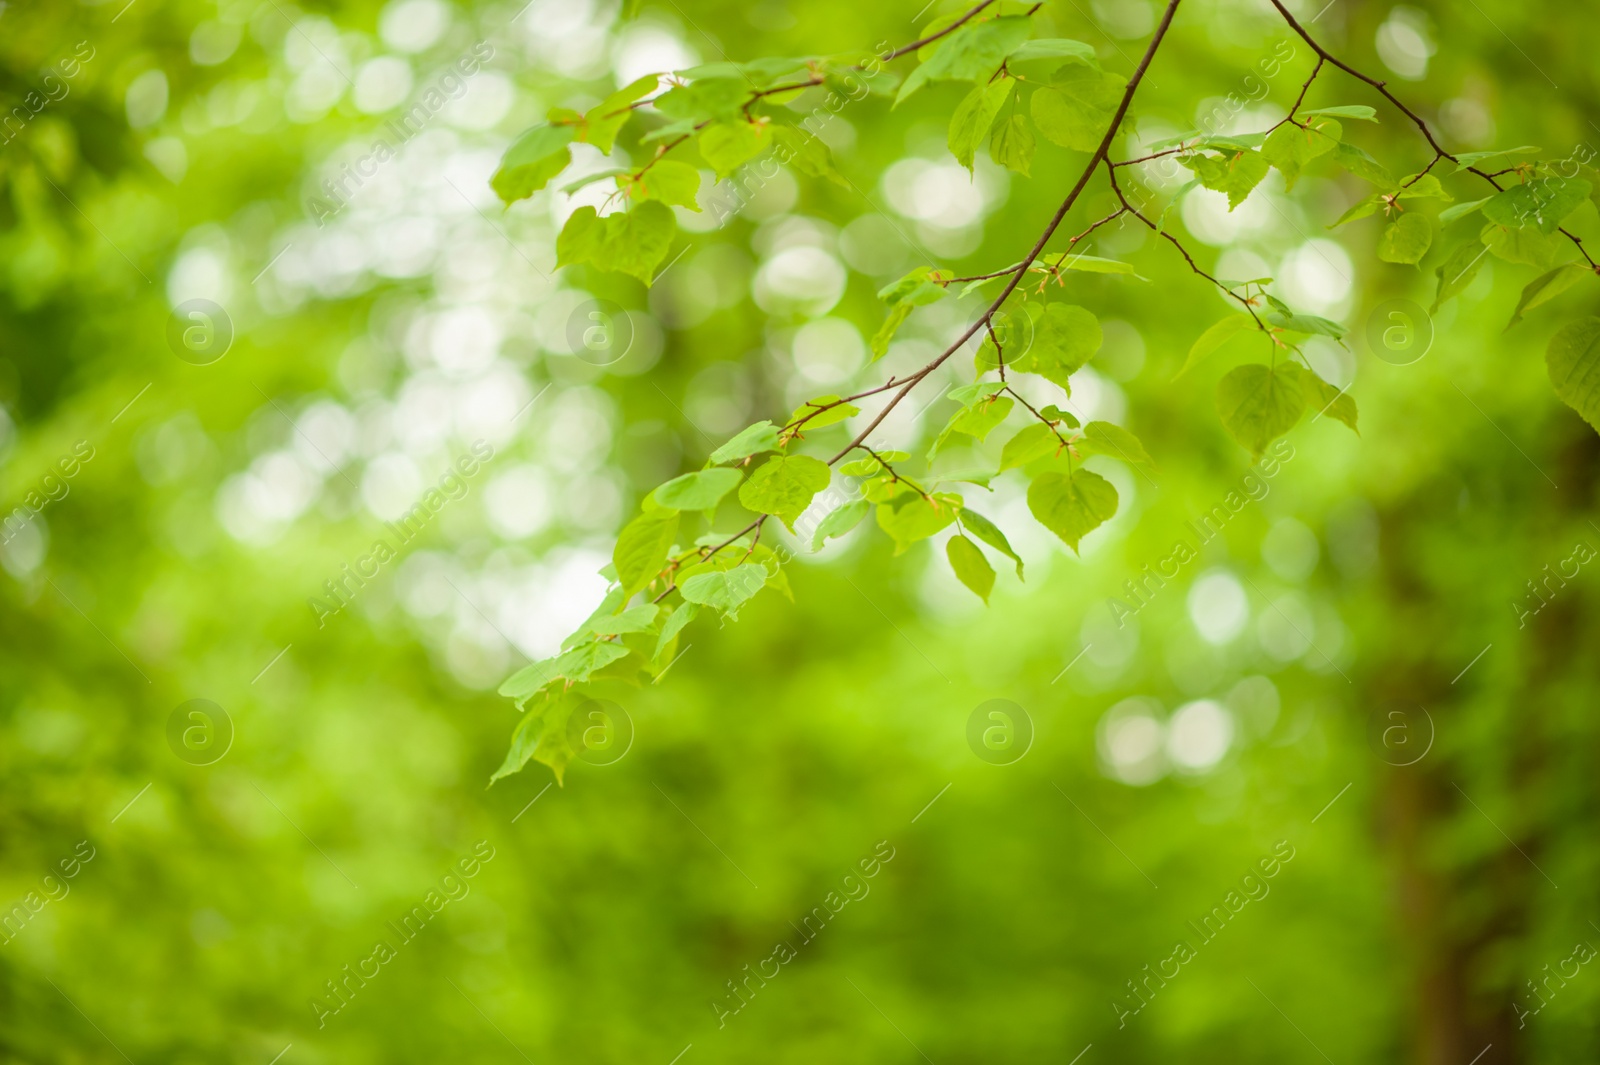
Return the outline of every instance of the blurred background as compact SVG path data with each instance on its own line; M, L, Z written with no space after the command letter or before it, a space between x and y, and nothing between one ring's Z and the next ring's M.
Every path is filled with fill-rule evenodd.
M1120 490L1123 510L1074 556L1030 519L1019 486L969 487L1025 558L1026 582L1004 571L987 610L949 574L939 541L892 560L886 538L859 534L788 565L796 602L764 595L731 626L699 621L663 682L619 696L632 743L611 765L574 764L560 788L540 764L487 788L517 715L493 689L517 666L548 655L600 599L613 535L651 486L690 468L745 423L927 361L974 313L952 300L918 312L881 366L865 367L881 286L919 263L978 273L1017 261L1085 159L1042 143L1029 181L980 161L970 178L944 148L960 86L936 85L893 112L881 97L851 103L823 127L846 183L778 174L689 215L658 285L554 265L554 232L600 185L501 207L486 183L507 143L552 106L586 107L642 74L717 60L871 50L962 4L647 0L635 16L601 0L492 3L112 0L0 5L0 307L0 706L0 1060L20 1062L1077 1062L1571 1062L1600 1055L1600 876L1595 573L1597 438L1550 390L1541 355L1556 324L1597 305L1589 282L1502 334L1531 268L1493 259L1402 358L1376 358L1367 330L1387 301L1432 302L1432 273L1376 260L1377 223L1325 228L1367 189L1329 169L1285 190L1275 174L1237 211L1203 188L1173 204L1167 223L1218 277L1274 277L1285 300L1350 326L1350 346L1314 345L1312 362L1358 399L1362 433L1308 418L1258 470L1218 425L1211 392L1239 351L1172 383L1190 343L1228 308L1171 250L1137 228L1103 230L1092 252L1133 260L1147 281L1074 274L1074 295L1105 321L1106 346L1075 380L1074 404L1139 434L1160 471L1092 461ZM1310 0L1294 6L1324 43L1410 101L1454 151L1538 144L1550 160L1595 152L1594 10L1581 5ZM1263 0L1185 0L1116 154L1208 122L1223 132L1263 129L1281 117L1313 62ZM1153 0L1052 0L1034 17L1128 74L1156 23ZM1346 132L1401 174L1428 163L1426 145L1368 89L1326 74L1309 100L1378 105L1382 124ZM568 325L593 298L626 308L627 355L605 367L575 356ZM1232 493L1246 502L1142 605L1126 591ZM917 451L948 416L933 385L887 423L883 439ZM968 739L975 710L999 698L1027 742L1002 756ZM403 547L388 528L435 486L448 500ZM1110 210L1097 184L1065 224L1070 233ZM1158 206L1182 184L1152 168L1145 177ZM603 165L580 145L574 175ZM396 557L361 562L381 536ZM1600 230L1592 203L1572 225Z

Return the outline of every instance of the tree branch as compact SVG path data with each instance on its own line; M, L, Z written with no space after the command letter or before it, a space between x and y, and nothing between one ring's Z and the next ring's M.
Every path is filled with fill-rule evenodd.
M906 54L912 52L953 32L993 3L995 0L983 0L950 25L934 33L896 49L882 59L885 63Z

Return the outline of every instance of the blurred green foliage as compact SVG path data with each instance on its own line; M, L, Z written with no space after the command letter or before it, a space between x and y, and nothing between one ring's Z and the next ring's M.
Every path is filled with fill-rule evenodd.
M974 185L946 154L946 125L965 88L931 83L901 106L855 101L829 124L843 183L778 174L722 201L655 289L580 266L553 277L556 206L538 198L502 212L487 182L505 148L552 105L584 110L647 71L717 59L869 51L960 5L646 3L634 22L602 3L122 3L0 7L0 95L33 116L0 149L0 503L49 500L0 550L0 888L15 916L0 947L0 1056L15 1062L873 1061L1130 1061L1317 1061L1552 1062L1595 1058L1600 977L1567 961L1596 930L1597 579L1575 545L1595 546L1596 434L1551 393L1542 353L1558 322L1596 306L1588 279L1502 334L1534 267L1493 259L1431 323L1432 348L1407 366L1373 357L1366 323L1386 300L1432 301L1433 270L1379 261L1377 226L1323 229L1370 189L1316 169L1240 213L1176 206L1166 220L1219 276L1264 266L1352 328L1351 350L1318 353L1361 403L1361 437L1324 419L1300 425L1268 475L1218 425L1212 390L1244 354L1227 347L1173 383L1191 345L1227 309L1171 248L1130 226L1099 238L1149 280L1076 273L1071 282L1108 328L1076 400L1135 430L1160 472L1095 459L1124 504L1075 559L1002 492L985 504L1027 562L1025 584L1003 567L987 609L949 576L941 549L860 538L787 566L795 601L763 595L726 628L701 618L661 683L609 692L633 722L633 746L613 765L574 764L560 789L537 767L485 790L516 714L492 689L525 658L543 656L598 603L612 536L645 490L689 469L747 422L792 410L880 326L879 287L925 260L974 273L1017 261L1084 156L1041 142L1027 181L978 161ZM1596 142L1590 12L1485 0L1466 8L1337 2L1300 12L1328 47L1382 78L1463 150L1538 144L1554 159ZM1265 83L1270 125L1312 65L1265 2L1187 0L1140 98L1139 120L1177 134ZM1153 25L1154 4L1046 4L1037 15L1126 75ZM495 53L390 161L356 182L343 170L479 41ZM1355 82L1325 79L1310 103L1377 105L1381 123L1346 133L1398 170L1430 155L1412 128ZM569 355L568 320L591 297L635 310L630 354L601 368ZM195 297L220 303L235 333L225 357L201 366L168 347L171 308ZM993 697L1016 701L1033 722L1026 756L994 766L967 745L969 715ZM347 578L412 497L431 485L444 499L419 536L370 577ZM226 711L232 744L211 763L168 736L175 707L200 697ZM1295 855L1210 943L1190 929L1284 841ZM940 305L910 321L882 368L919 364L965 321ZM799 926L883 840L894 855L809 943ZM1120 1028L1115 1004L1182 939L1197 955ZM314 1005L382 940L397 949L321 1028ZM730 987L783 941L797 954L730 1016ZM480 439L495 455L459 494L441 478ZM433 893L451 899L405 944L392 929ZM1183 538L1198 555L1160 588L1150 578ZM1111 604L1133 579L1149 601L1119 628ZM320 228L310 203L343 179L346 205ZM309 602L334 581L349 605L320 622ZM938 415L897 425L910 449L931 443ZM1113 206L1096 192L1067 221L1075 233ZM1203 544L1190 523L1221 505L1227 522ZM483 842L495 855L468 879L457 864ZM1479 227L1468 219L1436 239L1436 256Z

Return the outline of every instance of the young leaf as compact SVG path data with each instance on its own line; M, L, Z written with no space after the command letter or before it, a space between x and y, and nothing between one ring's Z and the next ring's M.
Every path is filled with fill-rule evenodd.
M678 529L680 513L675 509L660 508L642 512L623 528L614 547L613 560L623 591L623 602L646 587L664 566Z
M912 491L877 505L877 523L896 543L895 555L903 553L912 543L931 536L953 522L961 501L959 496L941 493L929 498Z
M1533 226L1546 236L1555 233L1562 221L1588 199L1592 186L1587 180L1553 177L1535 180L1512 186L1492 197L1482 208L1485 217L1492 222L1514 229Z
M701 573L687 579L680 590L686 602L712 607L730 618L736 618L739 609L768 583L769 572L764 565L756 563L743 563L728 570Z
M978 512L963 507L961 513L962 524L968 532L1014 561L1019 580L1023 578L1023 562L1011 546L1003 531Z
M1343 134L1339 123L1331 119L1325 119L1308 130L1286 122L1267 136L1261 148L1261 155L1284 175L1286 191L1292 189L1304 167L1316 158L1333 151Z
M593 206L581 206L568 220L556 241L558 266L587 262L599 269L626 273L649 285L656 266L665 258L676 230L676 220L669 206L654 200L641 203L629 211L600 218Z
M779 430L769 421L763 420L749 426L714 451L709 457L709 464L716 465L737 461L762 452L779 449Z
M1008 63L1024 62L1041 59L1074 59L1087 64L1093 64L1097 62L1095 49L1090 45L1080 41L1064 38L1047 38L1026 41L1012 52L1008 59Z
M909 453L902 451L879 451L874 455L870 455L866 458L844 463L838 469L842 475L852 477L862 477L874 475L885 469L884 463L894 463L903 461L909 458Z
M926 266L917 268L879 291L878 296L886 302L889 308L889 315L873 338L871 344L874 360L884 355L895 333L916 307L930 304L943 299L947 291L944 285L937 283L938 271Z
M1053 471L1044 472L1030 484L1027 496L1030 511L1039 522L1054 533L1076 553L1081 538L1114 515L1118 505L1118 494L1111 484L1093 472L1079 468L1069 474Z
M1428 199L1439 199L1449 202L1454 199L1444 188L1438 177L1432 172L1408 178L1396 196L1397 200Z
M1039 422L1033 422L1022 429L1004 445L1002 450L1000 471L1022 467L1039 458L1055 454L1062 446L1061 441L1051 427Z
M609 155L614 145L615 137L621 128L633 114L632 104L657 88L659 84L659 77L655 74L649 74L638 79L622 89L615 92L585 114L579 139L592 144L603 153Z
M1010 397L993 394L976 398L949 421L948 430L972 436L981 442L996 427L1004 421L1014 406L1014 402Z
M609 636L647 632L652 631L660 609L657 604L643 603L624 610L618 614L599 617L591 620L586 626L588 633L599 636Z
M1248 150L1222 155L1198 154L1180 156L1177 161L1194 172L1206 188L1227 194L1230 212L1244 201L1257 184L1265 177L1270 167L1267 158L1259 151Z
M1470 214L1480 209L1488 202L1488 198L1456 204L1442 210L1439 215L1440 223L1446 225L1460 218Z
M1340 341L1349 332L1344 326L1325 318L1318 316L1296 313L1284 310L1275 310L1267 313L1265 317L1268 323L1290 331L1312 335L1323 335Z
M1268 445L1295 425L1306 408L1305 390L1301 379L1304 372L1298 364L1285 361L1272 368L1259 364L1249 364L1238 367L1223 377L1218 386L1216 398L1217 407L1223 423L1230 435L1258 459Z
M948 561L959 580L987 604L995 582L995 572L980 548L963 536L957 535L948 539L946 550Z
M1335 149L1335 160L1349 172L1368 181L1382 189L1390 192L1398 190L1400 184L1387 169L1380 164L1368 153L1357 146L1341 141Z
M651 495L659 506L682 511L705 511L715 509L725 495L734 489L742 479L742 474L737 468L715 467L682 475L657 487Z
M1600 432L1600 317L1590 316L1567 325L1552 336L1547 349L1546 358L1548 374L1558 396L1584 418L1591 426Z
M634 200L658 200L665 204L683 206L695 212L700 211L696 198L700 185L700 172L688 164L674 160L662 159L651 164L632 181L618 177L619 187L626 188Z
M1482 239L1494 255L1509 262L1531 265L1543 271L1553 269L1561 253L1563 245L1560 239L1552 234L1545 234L1537 228L1509 228L1492 223L1482 230Z
M812 551L819 551L827 539L841 536L850 531L865 517L871 505L867 499L856 499L843 504L824 517L815 530L812 540Z
M1085 435L1075 443L1076 449L1083 455L1097 454L1121 460L1130 464L1144 467L1152 472L1156 470L1155 464L1138 438L1122 427L1106 421L1091 421L1085 428Z
M1020 372L1035 373L1069 390L1068 377L1088 362L1102 344L1103 332L1097 318L1085 308L1069 304L1053 303L1048 305L1036 325L1033 343L1023 354L1014 360L1007 356L1007 364Z
M699 604L685 600L672 612L664 622L654 650L652 654L652 662L659 662L664 652L687 624L694 619L699 610Z
M1527 312L1549 301L1569 288L1584 276L1592 274L1592 269L1583 264L1573 262L1561 265L1528 283L1525 287L1513 316L1506 328L1510 328L1520 322Z
M1254 319L1247 315L1231 315L1210 326L1193 344L1182 367L1174 379L1180 378L1192 368L1235 336L1255 325Z
M1386 226L1379 240L1377 255L1380 259L1387 262L1402 264L1416 264L1423 258L1431 244L1433 237L1431 225L1426 217L1414 211L1408 211L1401 214Z
M1444 302L1469 287L1487 258L1490 248L1476 241L1469 240L1458 246L1448 259L1435 269L1438 285L1436 296L1428 312L1436 313Z
M1075 270L1084 272L1127 275L1138 277L1133 264L1113 259L1078 253L1064 252L1053 255L1041 256L1031 268L1037 272L1057 272L1063 270Z
M1359 435L1357 407L1348 390L1342 391L1313 372L1307 371L1300 374L1308 406L1320 414L1326 414L1344 423Z
M508 149L490 180L491 187L507 206L540 190L572 161L569 144L575 139L575 130L570 126L540 125L526 131Z
M1458 154L1456 158L1456 173L1460 172L1474 166L1481 167L1485 163L1495 161L1511 155L1526 154L1536 154L1542 151L1540 147L1530 146L1523 146L1515 149L1483 151Z
M895 100L896 107L929 81L948 80L980 81L988 79L1005 59L1026 41L1031 29L1030 20L1023 16L1006 16L979 22L969 22L939 42L936 49L905 79Z
M1021 114L1013 114L996 127L990 143L990 156L995 163L1026 176L1030 176L1031 163L1036 150L1036 141L1028 118Z
M1343 213L1328 229L1337 228L1349 222L1369 217L1376 213L1383 201L1380 195L1372 194L1359 200Z
M1045 138L1060 146L1081 151L1095 151L1103 138L1126 87L1126 78L1080 63L1068 63L1055 73L1049 86L1035 90L1030 105L1030 114Z
M851 403L841 401L838 395L825 395L810 400L798 407L790 416L785 425L793 425L804 419L804 424L799 427L799 432L807 432L840 422L860 413L860 409Z
M1374 122L1378 121L1374 108L1366 105L1343 105L1309 110L1302 112L1303 117L1324 116L1343 119L1350 119Z
M743 121L713 123L699 134L698 145L702 156L713 169L719 179L726 178L741 166L764 151L771 142L771 124Z
M739 502L752 511L777 515L793 533L793 523L806 509L817 492L828 486L831 477L829 467L819 460L805 455L777 455L755 470L739 489Z
M954 111L949 128L947 140L949 149L961 165L971 170L977 148L984 142L995 118L1008 99L1016 80L1009 77L1000 77L991 82L976 86Z

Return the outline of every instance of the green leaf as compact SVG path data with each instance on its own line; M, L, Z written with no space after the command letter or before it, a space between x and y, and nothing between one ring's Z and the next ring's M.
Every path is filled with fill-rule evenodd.
M1231 315L1210 326L1193 344L1182 367L1174 379L1180 378L1192 368L1235 336L1255 326L1255 321L1249 315Z
M1383 202L1381 195L1373 194L1359 200L1348 209L1328 228L1333 229L1353 221L1369 217L1376 213Z
M693 128L700 123L719 120L731 123L744 122L742 107L749 95L750 83L738 74L735 68L728 77L701 76L685 84L675 86L653 99L653 106L657 111Z
M1298 364L1285 361L1272 368L1259 364L1250 364L1238 367L1223 377L1217 388L1216 401L1221 420L1231 436L1258 459L1268 445L1295 425L1306 408L1305 390L1302 381L1303 370Z
M616 135L633 114L632 104L657 88L659 81L658 75L649 73L609 96L585 114L579 139L595 145L602 153L609 155L614 145Z
M948 539L946 550L948 561L959 580L987 604L996 579L995 572L980 548L963 536L957 535Z
M914 492L907 493L878 505L876 513L878 524L896 543L895 555L903 553L912 543L931 536L953 522L961 501L959 496L940 492L929 498Z
M1014 468L1020 468L1037 459L1056 454L1063 445L1061 440L1051 427L1038 421L1024 427L1003 446L1001 457L1000 472Z
M1278 168L1278 173L1283 173L1283 189L1290 190L1313 159L1322 157L1338 147L1339 140L1344 134L1344 128L1331 118L1323 118L1322 122L1309 123L1313 127L1305 130L1286 122L1267 136L1261 147L1261 156Z
M647 632L652 630L659 613L659 605L652 603L643 603L623 610L618 614L602 616L591 620L586 626L589 633L600 636L608 636Z
M834 164L832 154L826 143L810 131L800 127L775 124L771 128L778 160L807 176L827 179L842 187L849 188L849 182L839 173Z
M1342 391L1312 371L1306 371L1301 374L1302 387L1305 391L1307 405L1320 414L1324 413L1344 423L1359 435L1357 410L1355 402L1348 390Z
M1001 77L991 82L976 86L956 108L952 116L947 137L948 147L959 163L970 170L973 166L975 153L987 136L995 118L1010 96L1015 80L1008 77Z
M1455 204L1441 211L1439 217L1441 224L1448 224L1460 218L1470 214L1478 210L1487 203L1489 198Z
M1349 172L1376 185L1385 191L1392 192L1398 189L1399 183L1389 171L1375 160L1370 154L1355 145L1340 141L1335 150L1335 160Z
M815 530L812 540L812 551L819 551L827 539L842 536L853 529L867 514L871 506L867 499L856 499L843 504L824 517Z
M1103 332L1097 318L1085 308L1070 304L1053 303L1048 305L1036 324L1033 344L1019 358L1007 360L1008 365L1020 372L1036 373L1068 390L1068 376L1082 368L1099 349L1103 340Z
M1509 228L1491 223L1482 230L1482 239L1494 255L1506 261L1533 266L1543 271L1555 267L1563 246L1561 239L1553 234L1546 234L1535 228Z
M1126 87L1126 78L1084 64L1068 63L1056 72L1049 86L1036 90L1030 102L1030 113L1040 132L1048 140L1063 147L1089 152L1096 150L1106 133Z
M991 394L974 400L951 419L948 426L948 430L972 436L981 441L1008 416L1015 404L1011 397Z
M1453 198L1444 188L1438 177L1430 172L1422 175L1408 178L1397 195L1397 200L1428 199L1441 199L1449 203Z
M1254 150L1222 155L1198 154L1180 156L1177 161L1194 172L1206 188L1227 194L1230 211L1236 208L1263 179L1270 168L1268 160L1261 152Z
M626 273L649 285L656 267L665 257L676 231L676 221L671 208L657 201L645 201L628 211L600 218L593 206L582 206L570 217L557 238L558 266L587 262L599 269Z
M1436 313L1444 302L1469 287L1487 258L1490 248L1477 241L1468 240L1457 247L1447 259L1435 269L1438 285L1435 298L1428 313Z
M1046 38L1026 41L1013 51L1008 58L1008 63L1024 62L1042 59L1075 59L1085 63L1092 64L1096 62L1096 53L1094 47L1081 41L1064 38Z
M1144 467L1153 472L1157 469L1155 464L1142 444L1132 433L1113 423L1102 421L1091 421L1085 428L1083 437L1073 443L1075 447L1083 456L1097 454L1120 460L1130 464Z
M1340 341L1349 331L1340 324L1319 316L1280 311L1271 311L1265 317L1267 322L1278 327L1300 333L1327 336Z
M990 143L990 156L995 163L1026 176L1030 176L1030 170L1036 147L1036 140L1029 121L1023 114L1013 114L996 127Z
M500 687L499 694L524 702L557 680L564 680L570 684L586 682L594 672L625 657L631 652L621 643L606 641L592 641L551 659L530 664L508 678Z
M1342 119L1350 119L1374 122L1378 121L1374 108L1366 105L1343 105L1307 110L1301 113L1305 117L1324 116Z
M719 179L728 177L741 166L764 151L772 141L770 124L757 124L745 121L717 122L705 128L699 135L698 144L702 156L713 169Z
M700 607L698 603L686 601L679 604L663 624L661 631L652 655L652 662L659 662L665 650L669 648L681 631L698 613Z
M655 501L662 507L683 511L705 511L715 509L722 499L740 483L743 474L736 468L717 467L681 475L657 487L652 494Z
M798 407L790 416L785 425L793 425L805 419L799 431L804 432L832 425L860 413L860 409L851 403L843 402L838 395L825 395L810 400Z
M1045 472L1033 481L1026 495L1030 511L1039 522L1054 533L1076 553L1082 537L1116 514L1119 496L1111 484L1095 473L1080 468L1068 474L1056 471Z
M1530 146L1524 146L1519 148L1463 153L1456 156L1457 167L1455 172L1460 172L1474 166L1480 166L1484 163L1519 154L1536 154L1542 151L1540 147Z
M1482 208L1485 217L1492 222L1514 229L1532 226L1547 235L1554 234L1563 220L1580 206L1589 196L1592 186L1587 180L1552 177L1539 179L1512 186L1492 197Z
M1019 580L1023 578L1024 565L1021 559L1013 549L1004 533L988 519L976 511L963 507L961 513L961 522L965 530L1014 561Z
M896 107L929 81L950 80L980 81L988 79L1005 59L1027 40L1031 27L1030 19L1022 16L1010 16L968 23L940 41L936 50L911 73L901 87L895 101Z
M932 304L944 298L948 289L936 280L943 275L931 267L922 266L917 268L879 291L878 296L888 304L890 313L871 341L871 348L875 360L885 354L894 335L915 307Z
M1036 271L1043 270L1049 272L1064 270L1074 270L1094 273L1127 275L1139 277L1133 264L1117 260L1078 253L1064 252L1053 255L1041 256L1032 267Z
M873 475L885 469L884 463L896 463L909 458L909 452L890 450L892 451L880 451L866 458L845 463L839 467L839 471L843 476L860 477Z
M1423 258L1432 243L1433 235L1431 225L1426 217L1414 211L1408 211L1401 214L1386 226L1379 240L1377 255L1381 260L1392 263L1407 264L1416 264Z
M690 165L679 161L663 159L652 163L635 180L618 179L619 187L626 187L634 200L657 200L665 204L683 206L696 212L700 211L696 198L700 185L700 172Z
M1600 317L1591 316L1566 325L1552 337L1547 348L1546 358L1548 374L1558 396L1584 418L1591 426L1600 432Z
M804 512L817 492L828 486L831 476L828 466L819 460L805 455L778 455L768 460L754 471L739 490L739 499L744 506L752 511L777 515L793 533L793 522Z
M1506 328L1510 328L1520 322L1527 312L1551 300L1569 288L1583 277L1595 273L1592 269L1583 264L1573 262L1561 265L1531 281L1525 286L1514 314Z
M541 189L571 162L570 143L575 139L575 130L570 126L540 125L526 131L512 144L503 157L499 167L490 179L491 186L502 201L507 205L530 196Z
M613 554L613 563L623 590L624 602L649 584L664 566L678 529L679 515L677 510L663 508L644 511L625 526L619 535Z
M708 460L713 466L741 460L762 452L779 449L779 430L770 421L762 420L747 427L734 437L711 453Z
M734 619L741 606L763 588L769 579L769 572L764 565L756 563L743 563L728 570L697 574L687 579L681 587L681 593L687 602L709 606Z

